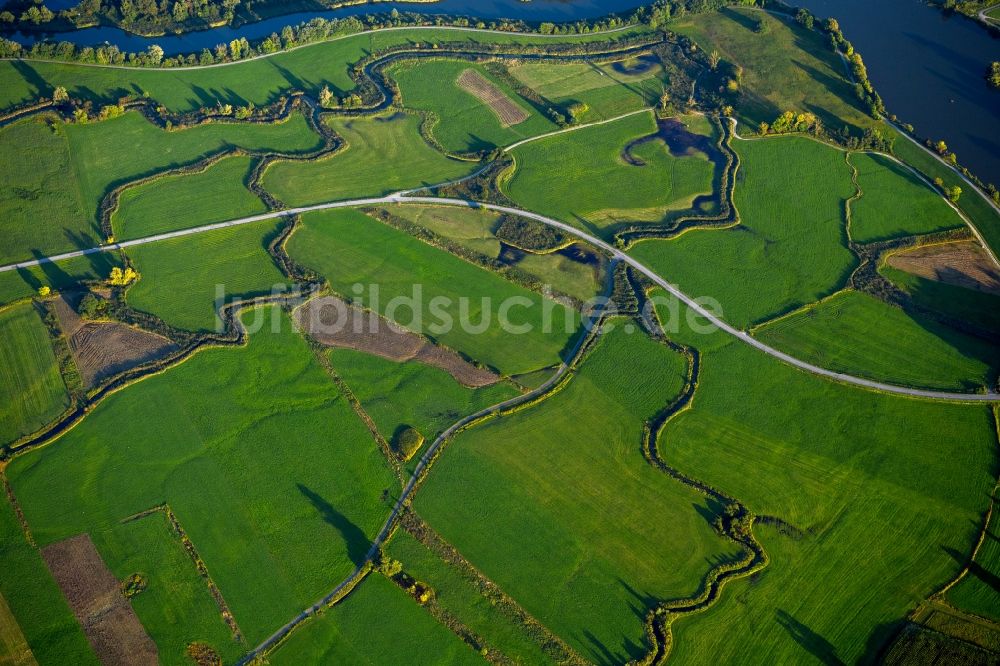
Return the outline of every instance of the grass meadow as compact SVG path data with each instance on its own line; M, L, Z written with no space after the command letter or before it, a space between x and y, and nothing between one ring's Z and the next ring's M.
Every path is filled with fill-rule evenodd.
M842 205L855 191L842 152L802 137L783 137L752 141L733 141L733 147L742 159L734 200L742 221L736 228L693 230L671 240L652 240L639 243L629 252L693 297L712 297L721 303L723 319L742 328L789 311L834 292L842 286L857 263L853 254L848 250ZM796 174L795 186L791 186L787 174Z
M626 334L623 320L616 320L617 328L603 339L566 388L535 407L483 424L458 436L447 448L414 502L415 509L450 543L535 617L591 661L621 663L646 652L643 618L654 600L692 595L711 564L734 555L733 546L720 538L711 526L711 513L703 497L650 465L641 455L643 424L680 392L687 360L639 333Z
M500 611L453 567L442 560L407 532L401 529L395 534L387 549L389 556L403 563L403 571L416 579L430 585L434 590L434 597L438 604L458 618L461 622L481 636L496 650L519 664L549 664L553 663L535 642L528 637L524 630Z
M40 286L49 286L53 291L72 288L80 282L86 280L102 280L108 278L112 267L121 265L120 257L115 253L99 253L22 269L0 273L0 305L22 298L34 295Z
M917 304L979 326L988 331L1000 331L1000 295L983 292L924 278L892 267L884 264L880 269L881 273L909 295Z
M0 310L0 446L7 444L46 425L69 406L69 397L52 348L48 330L32 303L24 303Z
M131 600L133 608L158 648L160 663L166 665L187 666L192 662L186 654L187 645L195 641L210 645L228 663L235 663L243 654L247 647L235 641L207 586L163 512L155 512L146 517L112 526L106 531L94 532L95 543L118 579L124 580L136 572L146 579L146 588Z
M186 69L180 68L156 70L96 68L63 63L20 61L0 61L0 109L34 100L41 96L50 97L56 85L65 87L71 96L103 103L115 103L124 95L146 94L172 111L191 111L203 106L214 106L220 101L237 105L252 103L262 106L293 90L302 90L315 96L327 84L339 97L355 88L349 74L352 65L369 54L395 45L440 43L549 44L556 42L590 42L606 40L605 35L567 35L558 40L530 35L476 33L453 28L384 31L359 34L262 59L207 69ZM621 37L647 30L641 26L615 35Z
M770 123L784 111L814 112L828 128L838 130L846 125L857 131L875 124L856 98L853 85L846 77L843 63L830 47L827 37L819 31L807 31L792 20L752 10L730 7L720 11L693 15L671 22L670 29L690 37L707 53L718 51L723 61L743 67L741 94L735 106L739 119L756 129L760 122ZM767 28L763 33L755 32L757 20L765 21Z
M663 89L663 68L657 61L636 74L617 71L613 64L575 63L550 63L524 62L511 68L511 73L525 85L556 106L564 108L575 102L584 102L590 110L580 118L584 123L611 117L656 104ZM635 58L623 62L627 66L636 66Z
M957 205L968 216L996 256L1000 256L1000 214L977 192L954 171L921 147L899 133L890 130L890 135L895 135L893 150L895 155L924 174L931 180L940 176L946 187L960 186L963 192Z
M953 605L977 615L988 618L996 622L1000 622L1000 590L997 586L997 579L1000 574L1000 510L995 505L990 523L987 527L985 538L967 575L947 592L946 599ZM955 555L965 555L964 550Z
M320 140L299 113L283 123L271 125L212 124L168 132L153 125L135 111L116 119L85 124L56 124L55 131L39 120L22 121L0 130L0 165L7 165L0 175L0 212L4 215L8 238L0 252L0 264L94 246L103 240L97 225L98 206L105 195L117 185L164 170L188 164L233 147L294 153L318 148ZM188 194L193 200L218 196L218 184L209 185L209 179L197 179Z
M399 113L394 115L348 119L331 117L327 122L346 142L347 148L321 160L305 162L278 162L269 167L263 180L264 187L289 205L306 205L335 200L385 195L395 191L448 181L470 173L477 168L477 163L452 159L440 153L425 142L419 133L420 117Z
M448 150L454 152L472 152L510 144L518 140L556 130L559 128L528 100L521 97L508 86L491 75L484 66L462 60L401 61L390 69L389 74L399 84L404 104L407 108L433 112L439 117L439 122L433 127L432 134ZM467 69L473 69L498 88L521 109L529 114L527 120L504 128L494 112L473 94L461 88L456 79Z
M120 198L119 207L112 218L113 233L118 240L136 238L165 232L235 219L264 212L268 209L261 200L246 188L253 161L249 156L237 156L224 159L198 174L164 177L125 191Z
M631 141L658 132L652 113L631 116L611 123L533 141L515 149L516 170L504 186L505 193L523 208L546 214L579 226L593 233L606 236L609 229L618 221L634 219L660 221L668 211L688 208L698 195L711 193L714 165L702 154L680 157L671 156L661 140L653 140L633 149L632 154L646 164L633 166L622 159L622 152Z
M306 214L303 218L304 225L288 240L287 249L293 258L324 276L335 291L350 298L357 296L362 304L384 314L391 300L397 297L412 297L416 288L422 293L419 311L421 321L408 322L413 318L414 308L404 305L399 308L395 318L402 324L466 355L508 374L519 374L557 363L561 352L575 334L579 314L536 293L511 283L498 275L437 249L355 210L339 210ZM530 324L531 332L511 335L499 326L499 308L504 300L513 297L527 299L523 305L509 309L508 318L512 325ZM553 324L549 333L544 330L544 311L551 309ZM440 308L432 307L432 300L440 296L451 300ZM455 323L449 330L439 330L447 316ZM378 285L378 304L371 298L369 288ZM489 299L492 308L484 310L483 299ZM364 293L356 294L354 285L362 285Z
M0 130L0 216L4 239L0 247L0 264L7 264L50 253L54 249L72 248L77 238L89 245L96 245L98 237L81 193L71 163L69 146L64 129L59 125L54 132L43 119L21 120Z
M303 115L295 113L286 122L275 124L237 124L215 123L168 132L153 125L136 112L130 112L117 119L80 125L66 125L65 130L69 138L73 166L88 214L95 215L101 199L113 186L167 169L193 163L205 157L235 147L254 150L301 153L316 149L321 145L321 139L310 129Z
M334 607L326 610L284 641L277 650L268 655L268 662L277 666L313 663L379 666L383 664L406 664L416 666L450 666L487 663L482 658L391 581L379 574L370 574L350 596Z
M28 543L19 523L14 509L5 494L0 499L0 561L4 562L0 570L0 591L29 646L38 664L68 663L97 666L99 662L81 628L37 548Z
M937 192L905 167L881 155L865 153L850 153L849 160L858 171L858 182L862 192L861 198L851 203L851 219L850 234L853 241L864 243L904 236L922 234L962 227L964 222Z
M516 396L519 392L507 381L475 389L461 385L445 371L414 361L400 363L349 349L334 349L329 352L330 363L351 389L387 441L392 442L396 432L404 426L415 427L429 444L444 430L462 417ZM408 467L413 468L419 460L419 454L409 461Z
M121 534L121 519L166 501L171 506L226 600L249 645L257 643L343 579L364 556L389 509L379 496L396 482L371 436L283 313L279 331L264 330L251 336L247 347L208 349L178 366L108 397L81 423L50 446L16 458L6 470L38 543L44 545L88 531L112 570L119 572L174 555L164 552L167 543L147 544L140 534ZM147 609L143 619L152 636L161 638L202 632L204 609L189 621ZM156 576L182 586L184 573L157 563ZM198 596L195 588L170 593L177 604L192 607Z
M759 523L754 527L772 561L752 582L739 581L726 588L717 607L676 623L672 659L680 663L726 662L752 653L779 664L812 659L853 663L874 652L893 634L899 619L957 572L976 534L995 482L996 433L989 407L922 401L857 389L805 374L719 333L708 336L683 331L678 337L703 349L701 373L692 408L678 415L663 431L658 449L669 464L742 500L755 514L777 516L801 532L796 537Z
M393 214L408 220L468 249L492 258L499 258L501 251L501 244L495 234L500 215L490 210L451 206L415 205L388 206ZM525 253L516 263L517 268L560 292L584 301L594 296L601 288L599 271L593 266L553 252L544 254Z
M825 368L895 384L935 389L979 391L996 384L997 368L1000 364L1000 349L982 340L965 335L923 317L912 316L866 294L848 290L791 315L768 323L754 332L755 337L797 358L808 361Z
M127 301L134 308L157 316L173 326L194 331L215 331L218 323L217 289L221 284L227 302L235 298L270 294L275 286L290 285L289 280L276 265L267 251L267 245L282 223L268 220L129 248L128 253L141 277L127 292Z

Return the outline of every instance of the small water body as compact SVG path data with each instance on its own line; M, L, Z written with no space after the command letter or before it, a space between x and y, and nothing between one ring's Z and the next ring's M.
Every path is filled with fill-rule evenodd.
M872 82L883 98L889 113L894 113L904 122L913 123L919 136L944 139L963 164L985 181L1000 185L1000 91L990 88L983 77L990 62L1000 60L1000 40L974 21L959 15L949 16L919 0L795 0L794 4L806 7L819 17L836 17L846 37L863 56Z
M296 25L317 17L330 18L389 13L393 10L428 15L457 15L479 18L486 21L504 18L531 21L568 22L580 19L591 19L619 13L627 13L649 2L649 0L533 0L526 2L519 0L440 0L432 3L382 2L360 5L325 11L314 11L282 15L234 28L226 26L174 35L147 37L136 35L115 27L103 26L61 33L10 32L3 35L8 38L28 46L40 40L70 41L80 46L97 46L107 43L116 45L124 52L141 52L154 43L162 47L166 56L195 52L243 37L251 41L264 38L288 25ZM75 5L79 0L60 0Z

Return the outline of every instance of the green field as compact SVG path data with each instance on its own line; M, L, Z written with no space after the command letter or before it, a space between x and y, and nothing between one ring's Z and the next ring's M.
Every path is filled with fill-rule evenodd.
M460 60L435 60L431 61L408 61L393 66L388 73L399 83L404 105L408 108L433 112L440 119L431 132L445 149L454 152L472 152L510 144L520 139L556 130L557 126L544 115L544 110L534 108L531 102L521 97L508 86L491 75L484 66ZM473 94L461 88L457 82L458 77L467 69L474 70L498 87L508 98L529 115L526 120L510 127L503 127L496 114Z
M115 253L100 253L40 265L28 268L0 273L0 304L5 304L17 299L34 295L41 286L48 286L53 290L70 289L83 280L102 280L107 279L113 267L122 265L119 256Z
M827 37L819 31L806 31L791 19L748 9L727 8L718 13L711 12L694 15L671 22L670 29L694 39L705 53L717 51L724 61L743 67L741 94L736 104L736 110L740 120L754 129L762 122L770 123L784 111L811 112L816 114L829 129L838 130L846 125L857 130L876 124L857 101L853 86L845 76L844 66L837 54L830 48ZM757 33L754 29L756 21L763 19L768 27L765 33Z
M680 389L687 363L683 357L639 334L627 334L620 319L565 389L535 407L469 430L450 444L415 501L415 509L481 571L589 660L620 663L640 656L647 650L642 620L654 600L692 595L713 562L735 555L733 545L722 540L710 525L712 511L703 497L647 463L640 452L643 422L665 407Z
M802 531L797 537L758 523L755 530L772 559L767 569L752 580L727 587L715 608L676 623L672 659L681 663L726 662L748 654L765 655L776 663L794 663L810 659L853 663L874 652L890 637L900 617L956 573L961 564L949 552L966 553L976 534L994 484L996 436L992 415L987 407L928 402L852 388L807 375L723 335L697 336L684 332L682 337L706 350L693 407L670 422L661 437L660 450L668 462L742 500L755 514L777 516Z
M880 269L881 273L909 295L917 304L976 325L987 331L1000 331L1000 295L982 292L923 278L884 264Z
M560 353L574 335L579 315L536 293L510 283L500 276L437 249L354 210L309 213L303 217L304 224L289 240L287 247L292 258L322 274L336 292L349 297L359 295L364 305L385 315L391 299L413 297L418 290L423 295L417 308L401 303L395 318L399 323L508 374L517 374L556 364ZM508 311L508 322L515 327L527 323L532 330L521 334L510 334L499 326L500 307L507 298L526 299ZM552 326L546 331L544 325L547 310L551 315ZM372 286L378 286L378 303L371 296ZM354 285L362 285L362 294L355 293ZM439 297L449 301L433 303ZM419 316L420 322L414 316L415 308Z
M130 562L156 556L168 543L147 544L136 535L120 536L120 519L167 501L206 564L250 645L258 642L341 581L363 557L388 511L379 494L396 482L371 436L283 314L275 316L281 327L253 334L246 348L207 349L177 367L108 397L82 422L52 445L15 459L6 471L39 543L44 545L84 531L89 532L112 570L119 572ZM178 619L150 611L143 618L153 637L179 636ZM203 621L193 618L182 631L198 632ZM259 314L270 319L269 307Z
M734 199L742 223L731 229L692 230L670 241L644 241L629 252L693 297L712 297L721 304L723 319L738 327L745 327L812 302L841 288L856 264L856 257L847 249L843 204L855 191L841 151L801 137L783 137L752 141L733 141L733 147L742 159ZM789 187L788 173L797 174L795 187Z
M459 571L442 560L404 530L399 530L393 538L388 549L390 557L401 561L405 572L416 579L430 585L434 590L435 599L443 608L452 613L469 628L484 638L493 648L517 663L526 664L548 664L553 662L525 633L524 629L508 618L499 610L471 584L463 578Z
M122 581L139 572L146 581L146 588L131 600L134 611L158 647L160 663L188 666L191 662L185 653L187 645L195 641L209 645L228 663L238 661L246 648L235 641L206 585L163 512L156 512L137 520L110 526L109 531L96 533L98 547L107 559L114 564L113 573Z
M660 221L668 211L689 208L697 195L711 193L714 167L704 154L698 153L682 157L673 157L659 140L650 141L634 149L633 155L646 163L641 166L628 164L622 158L622 152L631 141L658 132L652 114L640 114L600 126L587 128L530 142L512 151L517 166L513 175L504 187L505 193L522 207L572 223L603 236L617 222L631 220Z
M967 215L993 252L994 256L1000 256L1000 214L984 197L961 178L957 173L920 146L901 134L892 132L896 136L893 148L894 154L911 166L919 170L931 180L940 177L946 187L960 186L963 192L957 205Z
M896 384L936 389L978 391L995 386L1000 357L1000 349L981 340L964 335L928 319L909 315L866 294L848 290L791 315L771 322L753 332L755 337L795 357L829 369Z
M327 122L346 142L346 148L327 158L310 162L279 162L269 167L263 181L264 187L289 205L306 205L334 200L385 195L398 190L448 181L475 171L477 164L448 158L427 144L419 134L419 116L400 114L370 118L366 117L353 119L331 118Z
M112 218L114 234L117 240L136 238L186 228L245 217L267 211L267 206L245 187L252 167L252 158L245 156L238 156L224 159L198 174L165 177L125 191L120 198L119 207Z
M19 524L14 510L5 494L0 500L0 561L4 562L0 570L0 590L39 664L56 664L65 663L97 665L99 663L57 584L51 575L39 551L28 543Z
M427 229L465 248L494 259L500 257L501 245L494 232L499 225L500 215L490 210L451 206L415 205L388 206L390 212ZM601 290L600 275L603 271L590 264L553 252L544 254L524 253L524 257L513 263L517 268L557 291L585 301Z
M961 227L965 223L938 193L907 168L881 155L862 153L852 153L849 158L851 163L858 171L858 183L862 191L862 198L851 203L851 220L850 233L852 240L863 243L910 235L917 235Z
M69 398L54 355L48 331L33 304L26 303L0 310L0 443L6 444L37 430L51 421L69 406Z
M78 237L88 246L96 244L94 227L90 220L71 165L69 145L63 127L51 130L42 118L21 121L0 129L0 225L5 239L0 248L0 265L51 253L52 248L61 249L74 246Z
M236 147L249 150L274 151L289 154L302 153L317 149L322 143L301 114L293 114L286 122L275 124L239 124L213 123L175 131L165 131L153 125L135 111L116 119L82 125L67 125L65 129L70 141L72 160L85 205L94 216L101 199L112 187L159 171L193 163L205 157Z
M519 392L508 383L504 382L476 389L463 386L443 370L414 361L399 363L372 355L347 349L335 349L328 352L332 367L346 382L387 441L391 442L396 432L404 426L414 427L424 436L426 442L431 442L444 430L462 417L513 397ZM417 463L419 455L410 460L410 469Z
M117 103L121 96L146 93L172 111L191 111L203 106L215 106L219 101L239 105L251 102L259 106L276 101L279 96L293 90L302 90L315 96L326 83L339 95L355 87L349 75L351 66L370 53L401 44L424 44L453 42L515 44L551 44L555 42L591 42L608 40L606 35L568 35L558 40L530 35L474 33L455 28L417 29L371 32L314 45L262 59L207 69L162 69L158 70L97 68L68 64L24 61L0 61L0 109L30 101L42 96L50 97L55 86L65 86L72 96L107 103ZM618 38L646 31L642 26L613 35Z
M24 121L0 131L0 164L7 164L0 179L0 212L4 213L8 239L0 253L0 264L94 246L102 240L97 225L98 207L102 199L113 187L159 171L193 163L207 156L237 147L253 150L274 150L287 153L299 153L317 148L322 143L299 113L283 123L271 125L211 124L169 132L156 127L135 111L116 119L85 124L58 125L55 134L40 122Z
M396 585L379 574L370 574L347 599L310 622L282 643L279 648L268 656L268 661L276 666L287 665L294 666L307 663L377 665L410 663L414 666L450 666L460 664L481 664L486 663L455 635L437 621Z
M510 69L517 79L556 106L564 108L575 102L584 102L591 109L580 119L585 122L599 120L656 104L663 89L664 70L661 64L654 62L642 72L631 74L616 70L615 64L571 63L559 64L549 63L525 62ZM624 66L637 66L637 58L623 61Z
M267 252L267 244L276 235L281 224L272 220L243 225L129 248L128 252L141 277L127 292L127 301L134 308L157 316L172 326L195 331L216 331L219 323L217 315L218 299L220 295L228 302L234 299L284 292L290 282Z
M1000 622L1000 587L997 582L1000 571L1000 509L994 506L990 523L987 527L984 540L968 573L961 581L948 591L946 598L952 604L968 612ZM964 550L955 555L965 555Z

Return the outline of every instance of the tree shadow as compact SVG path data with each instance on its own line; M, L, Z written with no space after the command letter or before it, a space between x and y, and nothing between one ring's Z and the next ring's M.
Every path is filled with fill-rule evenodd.
M346 544L348 557L355 566L360 566L366 559L371 545L369 539L360 528L321 496L301 483L296 485L299 490L310 502L324 521L339 531Z
M776 620L790 635L797 643L824 664L831 666L835 665L843 666L844 662L836 656L836 649L834 645L802 623L797 620L784 610L778 609L776 613Z
M31 96L36 99L44 94L48 96L50 89L50 85L35 69L26 62L21 60L12 60L11 63L13 67L22 77L27 84L32 87L32 92Z
M42 260L38 266L39 270L43 273L47 282L47 286L57 289L63 288L76 281L54 262L48 260L44 260L46 255L36 248L31 250L33 257L37 260ZM29 284L37 283L35 287L41 286L36 277L32 276L30 281L26 278Z
M986 569L975 560L969 561L968 556L952 548L946 546L942 546L942 550L954 559L961 566L968 564L969 575L973 576L996 593L1000 595L1000 576Z

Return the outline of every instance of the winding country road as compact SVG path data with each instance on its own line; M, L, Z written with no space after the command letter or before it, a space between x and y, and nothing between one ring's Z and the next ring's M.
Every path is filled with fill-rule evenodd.
M634 258L604 241L569 224L535 213L512 207L461 199L410 196L404 191L380 197L346 200L288 209L131 240L17 263L0 267L0 273L37 266L46 263L104 252L109 252L261 221L325 210L377 205L417 203L487 209L530 219L554 228L604 250L611 258L625 262L682 302L719 329L760 351L787 364L812 374L843 383L881 392L917 398L955 402L1000 402L1000 394L991 392L979 394L925 390L884 383L829 370L796 358L755 339L748 333L732 326L705 308L674 285Z

